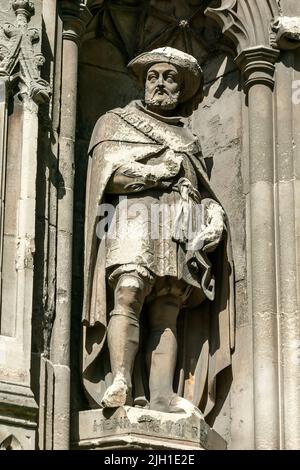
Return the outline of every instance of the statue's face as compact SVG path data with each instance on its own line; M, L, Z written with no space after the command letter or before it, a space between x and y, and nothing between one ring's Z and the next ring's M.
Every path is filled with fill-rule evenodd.
M147 107L159 113L165 113L163 112L174 110L178 103L182 82L182 76L175 66L167 63L157 63L150 67L147 73L145 87L145 102Z

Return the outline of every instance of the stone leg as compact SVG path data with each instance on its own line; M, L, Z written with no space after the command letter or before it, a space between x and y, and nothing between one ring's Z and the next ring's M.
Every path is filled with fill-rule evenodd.
M173 390L173 380L177 358L177 335L176 328L177 318L180 308L180 299L176 295L168 294L161 297L157 297L149 306L149 321L150 333L146 352L149 374L150 405L150 409L167 412L174 411L182 411L184 410L171 409L171 403L176 396Z
M116 407L131 403L132 375L134 362L139 345L139 318L147 291L145 281L136 274L127 273L120 276L115 290L114 309L111 313L111 316L108 327L108 344L110 356L111 368L114 380L112 385L108 388L103 398L102 403L102 407Z

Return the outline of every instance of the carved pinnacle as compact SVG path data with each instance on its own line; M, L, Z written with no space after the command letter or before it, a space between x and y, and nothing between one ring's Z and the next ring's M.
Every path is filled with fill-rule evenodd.
M22 15L24 15L27 19L28 22L34 13L34 5L32 1L28 0L13 0L12 4L12 8L13 8L17 16Z

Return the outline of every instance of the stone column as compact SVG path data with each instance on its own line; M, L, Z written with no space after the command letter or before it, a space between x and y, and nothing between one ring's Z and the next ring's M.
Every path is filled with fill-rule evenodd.
M58 170L59 178L57 192L56 225L57 229L56 264L56 294L55 317L53 325L50 347L50 357L42 367L41 372L41 380L45 381L46 392L44 392L45 407L41 412L41 417L45 422L45 428L42 433L44 442L40 441L40 447L48 449L68 449L70 437L70 342L71 320L72 257L73 219L74 156L74 151L76 120L77 79L78 59L78 48L80 37L84 27L84 22L81 15L81 8L79 2L63 1L59 2L59 12L63 23L62 38L60 124L58 162Z
M297 169L295 172L295 159L297 152L294 142L294 132L299 133L299 129L292 129L297 123L296 115L299 111L292 101L292 82L294 73L293 69L294 61L292 52L285 54L285 63L278 64L277 81L277 130L276 147L277 151L276 190L278 209L278 236L279 298L281 362L282 421L282 437L284 449L300 449L300 385L299 352L300 342L299 338L300 326L299 303L299 273L297 269L297 225L299 221L298 192Z
M245 91L247 95L249 111L249 179L250 189L248 210L250 230L250 264L249 269L251 273L250 292L252 303L253 326L254 386L255 440L257 449L279 449L278 362L277 329L276 262L275 252L276 234L274 211L274 152L273 109L274 65L278 56L278 51L267 47L258 46L244 50L237 58L237 63L243 72Z
M281 62L277 65L276 99L276 182L278 233L278 267L279 289L278 293L279 303L280 333L279 337L281 366L280 370L281 394L282 447L289 450L300 449L300 391L299 346L300 316L299 312L300 298L299 278L300 274L299 255L300 207L298 202L300 189L299 180L300 169L299 148L300 144L299 133L300 117L299 108L300 74L299 70L300 26L300 16L287 16L294 15L300 12L299 2L282 1L282 16L275 18L272 24L271 43L281 51Z
M4 76L0 77L0 123L1 121L0 130L0 260L2 260L3 254L3 245L4 223L4 211L5 189L5 180L6 158L7 130L7 119L8 93L7 89L8 87L8 77ZM0 298L1 300L2 288L2 264L1 262L0 289Z

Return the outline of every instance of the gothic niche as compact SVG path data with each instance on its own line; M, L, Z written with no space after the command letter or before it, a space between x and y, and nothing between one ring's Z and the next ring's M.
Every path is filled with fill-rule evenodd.
M81 333L80 329L83 299L83 252L81 248L84 242L85 185L86 181L88 144L97 119L111 109L127 105L131 100L140 98L143 93L128 73L127 65L130 60L142 52L165 46L172 47L192 55L197 59L204 72L204 92L206 96L217 81L217 85L212 89L215 97L220 98L227 87L232 93L238 86L239 74L233 60L236 55L235 45L222 34L221 26L204 14L207 8L220 6L221 1L197 0L176 1L150 0L141 1L133 0L121 1L91 0L86 3L93 16L87 27L79 53L78 112L76 150L74 239L73 302L74 321L72 325L72 352L73 383L72 390L82 390L72 397L74 410L89 408L82 389L81 372L78 365L78 347ZM210 174L214 165L211 150L213 136L220 131L221 124L214 117L210 116L210 135L204 139L204 150L207 145L207 163ZM212 426L227 396L231 381L230 370L224 380L221 396L208 422ZM207 133L207 129L202 130L200 124L201 114L200 107L193 117L188 119L201 140L201 135ZM224 162L220 161L220 167L215 163L216 170L213 183L218 183ZM228 74L231 78L218 83L217 78ZM227 192L221 182L220 197ZM232 158L237 158L233 151ZM239 187L232 191L240 191Z

